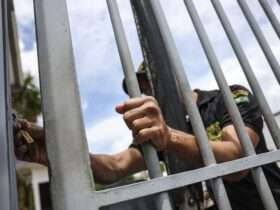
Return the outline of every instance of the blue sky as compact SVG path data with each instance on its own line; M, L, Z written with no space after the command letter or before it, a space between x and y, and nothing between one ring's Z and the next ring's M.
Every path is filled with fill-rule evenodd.
M120 151L129 145L132 137L122 121L122 117L114 112L115 105L127 99L121 88L122 70L105 0L67 0L71 29L77 74L79 82L83 112L90 151L97 153L112 153ZM210 69L182 0L160 0L166 15L189 79L193 88L210 89L217 87ZM280 90L262 53L236 2L231 0L223 0L223 5L241 41L246 53L271 106L274 111L279 110ZM196 0L195 2L210 38L220 61L229 84L239 83L248 87L246 80L235 57L212 7L210 1ZM18 21L23 68L33 74L38 82L38 72L32 0L15 0L15 4ZM119 5L135 66L143 59L141 53L130 7L129 0L118 0ZM270 44L275 55L280 59L280 43L257 0L250 0L250 6L262 28L265 35ZM280 20L280 8L275 0L269 0Z

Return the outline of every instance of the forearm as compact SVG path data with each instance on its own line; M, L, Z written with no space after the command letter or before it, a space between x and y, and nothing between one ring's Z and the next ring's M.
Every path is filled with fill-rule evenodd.
M185 159L192 160L196 166L203 166L203 161L201 157L199 147L197 143L197 139L194 136L177 130L171 129L171 140L168 146L170 152L176 153L181 159ZM223 141L215 142L209 141L210 146L213 152L217 162L224 162L234 160L241 157L241 150L240 146L233 142L224 140ZM226 181L233 182L240 180L247 175L248 171L242 171L224 177ZM224 136L227 137L226 133Z
M203 160L202 160L198 144L198 142L195 136L190 134L185 133L174 129L171 129L171 139L169 144L168 145L168 151L175 153L182 159L189 159L193 161L199 166L203 164ZM239 157L240 157L240 153L239 149L237 149L233 142L227 141L229 142L225 141L215 142L209 141L210 146L213 151L215 157L217 162L223 162L233 160Z
M117 162L113 156L105 155L92 155L91 153L90 158L91 162L91 166L93 173L94 178L97 183L105 184L109 184L112 183L117 180L120 175L119 174L119 169L116 163L118 163Z
M141 154L137 149L131 148L126 150L115 155L95 155L91 154L90 156L91 164L92 169L95 180L97 183L106 184L110 184L122 178L137 172L146 169L143 158Z

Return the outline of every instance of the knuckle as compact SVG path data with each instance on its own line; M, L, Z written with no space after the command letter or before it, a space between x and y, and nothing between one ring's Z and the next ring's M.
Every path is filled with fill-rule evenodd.
M132 127L135 128L137 128L139 120L138 122L138 120L134 120L132 123Z
M144 135L144 131L142 130L141 129L138 133L138 137L142 137Z
M159 132L163 132L165 130L165 126L161 124L162 125L158 126L158 130Z
M152 118L147 118L147 124L149 124L151 126L155 125L156 123L157 125L157 120L156 120Z
M138 135L137 135L139 140L143 139L145 136L146 132L144 130L140 130L138 133Z
M149 101L155 101L155 98L152 96L146 96L146 100Z
M154 103L152 102L153 103L148 103L146 109L148 112L157 113L159 113L159 109L160 110L158 106Z
M156 101L155 97L151 96L145 96L145 101L147 102L151 102L157 104L158 104L157 99Z
M127 117L129 117L127 113L126 113L124 114L123 115L123 119L126 123L127 122L129 118Z
M161 126L157 126L157 128L156 126L154 131L157 136L159 136L162 132Z

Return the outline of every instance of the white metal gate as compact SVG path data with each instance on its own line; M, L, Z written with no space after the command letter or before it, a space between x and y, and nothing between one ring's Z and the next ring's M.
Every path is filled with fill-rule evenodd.
M150 195L156 195L158 209L172 209L167 191L203 181L211 180L214 196L219 209L232 209L221 177L242 170L250 169L259 194L266 209L277 209L276 205L261 166L273 162L280 161L280 150L257 155L245 130L244 124L223 73L219 62L192 0L184 0L185 4L223 96L224 100L241 142L245 154L245 158L218 164L209 145L207 136L197 107L191 96L191 89L160 4L159 0L139 0L138 3L149 9L164 44L164 50L171 67L171 72L178 81L180 91L183 97L183 102L193 124L193 128L197 139L205 167L194 170L163 177L161 173L155 149L149 144L143 145L144 155L151 179L150 181L96 192L91 172L84 128L82 119L79 94L73 58L72 46L66 4L66 0L34 0L39 60L40 81L42 91L45 132L48 154L50 162L51 182L51 188L54 210L98 209L102 207ZM9 93L7 79L9 41L7 34L7 3L11 0L1 0L0 5L1 12L0 19L0 127L0 203L3 210L17 209L14 170L14 162L11 135L9 100ZM280 146L280 131L253 71L227 16L219 0L210 0L225 31L263 113L265 120L278 149ZM140 96L140 93L135 74L116 0L107 0L108 6L129 92L131 97ZM237 0L272 69L279 84L280 82L280 68L278 62L248 6L249 1ZM279 37L280 25L267 0L259 0Z

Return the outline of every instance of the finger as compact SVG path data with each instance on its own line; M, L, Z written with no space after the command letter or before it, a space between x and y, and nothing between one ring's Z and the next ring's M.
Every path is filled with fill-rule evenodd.
M120 113L118 114L123 114L125 111L124 107L124 103L122 104L120 104L115 107L116 112Z
M135 108L124 113L124 117L123 115L124 120L129 128L131 129L135 128L133 126L133 122L136 120L146 117L148 117L145 119L148 120L147 118L150 118L149 122L150 121L153 119L160 119L160 109L156 103L152 101L149 101L137 108Z
M145 103L145 102L150 101L156 101L153 97L149 96L142 96L144 97L139 97L130 99L124 103L116 106L116 111L121 114L122 114L132 109L139 107Z
M146 128L139 131L137 135L136 135L134 139L134 143L140 145L138 144L143 144L145 142L151 140L152 142L154 138L155 140L157 137L158 132L158 128L156 127L152 127L150 128Z
M132 124L132 129L134 136L138 134L139 131L143 129L152 127L154 125L154 121L147 117L144 117L133 121Z
M122 114L134 108L136 108L142 105L143 103L144 105L145 99L142 97L136 97L138 98L134 98L130 99L127 101L121 104L116 106L116 111L121 114Z
M139 109L134 109L128 112L124 113L123 118L124 121L129 129L133 131L133 123L134 121L142 118L145 117L145 113Z
M31 125L27 120L23 119L18 119L17 121L17 125L18 129L28 129L32 126Z
M21 123L18 121L17 121L15 125L16 130L20 130L22 127Z
M24 129L30 129L31 127L31 123L26 120L25 119L22 123L23 130Z
M143 107L142 106L131 110L124 113L123 118L127 125L129 129L133 129L133 123L134 121L145 117L146 113Z

